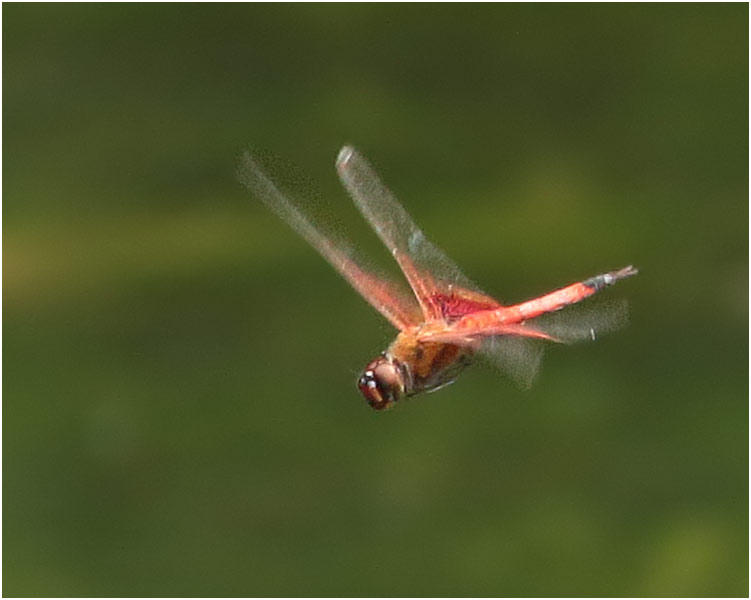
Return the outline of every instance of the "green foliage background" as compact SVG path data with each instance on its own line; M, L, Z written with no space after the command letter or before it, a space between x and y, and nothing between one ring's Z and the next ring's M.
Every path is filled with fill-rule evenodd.
M3 595L255 595L745 596L748 592L748 10L747 4L631 5L3 5ZM606 294L630 298L630 328L589 345L550 349L536 387L523 393L489 369L474 368L449 388L380 415L370 411L353 387L357 371L387 344L393 332L303 241L240 187L233 175L236 155L247 144L271 150L305 171L354 237L386 266L390 260L339 188L332 162L343 143L358 144L429 235L491 293L513 302L631 262L642 272Z

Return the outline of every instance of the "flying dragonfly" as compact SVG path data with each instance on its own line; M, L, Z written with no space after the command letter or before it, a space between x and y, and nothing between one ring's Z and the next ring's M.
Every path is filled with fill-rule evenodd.
M540 356L539 341L564 342L596 336L596 332L616 329L626 320L625 304L615 310L594 312L576 322L561 320L545 323L546 316L585 299L623 279L637 274L637 268L629 266L592 277L518 304L504 305L475 286L441 250L427 239L392 193L381 181L367 160L351 146L344 146L337 156L336 168L341 181L356 205L398 263L411 291L366 267L347 242L337 238L334 230L314 218L301 202L294 202L266 173L250 152L241 155L237 173L241 183L301 235L377 310L399 331L396 338L386 350L368 364L357 381L358 388L373 409L380 410L390 408L405 398L436 390L450 383L478 356L484 356L502 368L523 386L530 384L538 369Z

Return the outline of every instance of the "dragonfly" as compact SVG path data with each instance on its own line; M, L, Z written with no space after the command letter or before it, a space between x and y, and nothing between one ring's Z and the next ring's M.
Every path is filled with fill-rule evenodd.
M357 386L369 405L376 410L389 409L406 398L439 389L453 382L460 373L479 356L499 366L524 387L530 384L539 367L540 344L546 342L569 342L618 328L627 320L623 303L616 310L596 311L575 321L545 321L546 316L578 303L623 279L637 274L637 269L630 266L600 274L517 304L504 305L471 282L448 256L428 239L364 157L352 146L344 146L338 154L336 167L339 177L355 204L389 251L402 271L410 290L368 267L350 242L337 235L337 228L313 216L301 200L294 201L268 174L251 152L241 154L237 171L240 182L314 247L351 285L369 303L399 331L387 349L369 363L357 380Z

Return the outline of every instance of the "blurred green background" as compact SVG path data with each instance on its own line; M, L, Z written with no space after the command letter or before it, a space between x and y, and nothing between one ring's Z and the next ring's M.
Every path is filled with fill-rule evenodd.
M3 11L3 418L3 595L407 596L414 595L746 596L748 581L748 5L8 5ZM332 162L343 143L358 144L429 235L489 292L511 303L632 262L642 273L605 294L632 303L630 328L588 345L550 349L535 388L524 393L490 369L473 368L453 386L384 414L372 413L354 387L357 372L393 337L390 328L319 256L234 180L235 157L245 144L267 149L300 166L356 239L386 267L390 260L338 184Z

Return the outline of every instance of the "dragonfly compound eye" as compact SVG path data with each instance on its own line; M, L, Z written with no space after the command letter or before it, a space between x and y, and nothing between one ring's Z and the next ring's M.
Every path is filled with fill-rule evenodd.
M376 410L383 410L389 408L404 395L404 377L399 366L385 357L379 357L369 364L357 382L359 389L371 407Z

